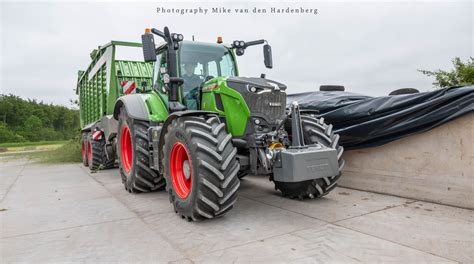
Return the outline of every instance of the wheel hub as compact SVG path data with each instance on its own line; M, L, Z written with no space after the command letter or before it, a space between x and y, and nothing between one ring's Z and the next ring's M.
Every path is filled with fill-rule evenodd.
M127 174L129 173L132 167L133 161L133 153L131 135L129 127L126 125L122 127L121 132L120 144L121 148L120 150L121 152L121 160L122 166L124 170Z
M191 179L190 178L190 165L188 160L185 160L183 163L183 172L186 179L187 180Z
M192 177L192 166L187 148L184 144L180 142L175 142L171 149L170 158L170 176L174 192L181 198L184 199L188 197L191 191Z

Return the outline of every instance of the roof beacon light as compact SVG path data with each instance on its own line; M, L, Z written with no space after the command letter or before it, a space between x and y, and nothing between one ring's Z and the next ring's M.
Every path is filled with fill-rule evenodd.
M221 44L222 42L223 44L223 40L222 36L218 36L217 39L217 43Z
M150 28L146 28L145 31L145 33L151 33L151 29Z

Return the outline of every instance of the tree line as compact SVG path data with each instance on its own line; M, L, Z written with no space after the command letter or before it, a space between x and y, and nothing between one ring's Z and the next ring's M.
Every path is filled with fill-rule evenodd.
M23 99L12 94L6 95L0 94L0 143L11 142L16 142L60 140L65 140L73 138L79 134L80 127L79 110L67 108L68 107L39 102L34 99Z
M34 99L23 99L17 96L11 94L7 95L0 94L0 143L11 142L41 141L56 140L64 140L73 138L79 135L80 125L79 110L51 104L46 104L42 102L38 102ZM435 78L434 86L440 88L453 86L474 85L474 57L469 57L465 63L464 61L457 57L452 60L453 70L438 70L434 71L424 70L417 70L421 73ZM78 105L77 100L71 103Z

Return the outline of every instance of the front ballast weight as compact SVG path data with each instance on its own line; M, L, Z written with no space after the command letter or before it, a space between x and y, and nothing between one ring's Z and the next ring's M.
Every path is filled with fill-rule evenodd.
M330 177L339 174L339 169L337 155L337 150L319 143L309 142L305 144L301 117L298 102L293 102L290 109L292 133L292 140L291 145L287 149L281 148L276 154L273 163L273 177L274 181L283 182L300 182L322 178Z

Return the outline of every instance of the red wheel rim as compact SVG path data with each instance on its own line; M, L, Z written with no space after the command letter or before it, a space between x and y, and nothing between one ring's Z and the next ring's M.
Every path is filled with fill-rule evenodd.
M88 142L88 151L87 149L88 157L88 162L90 166L92 163L92 149L91 144L92 143Z
M86 155L85 146L85 142L82 142L82 157L83 161L86 161Z
M121 132L121 136L120 140L121 146L121 160L122 166L126 173L129 173L132 167L133 156L131 135L129 127L126 125L122 127Z
M180 142L176 142L172 147L171 151L170 160L170 175L174 191L179 197L184 198L188 197L191 189L192 179L192 166L188 151L184 144Z

